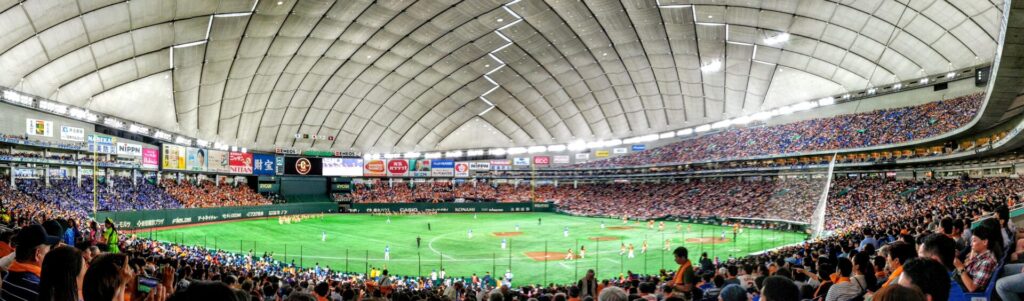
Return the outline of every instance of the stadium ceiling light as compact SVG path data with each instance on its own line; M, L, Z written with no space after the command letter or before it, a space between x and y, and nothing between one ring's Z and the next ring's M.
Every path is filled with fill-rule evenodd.
M172 138L171 134L161 131L158 130L154 135L155 138L164 140L168 141Z
M466 155L469 156L473 157L474 156L481 156L485 154L484 150L468 150L467 152L466 150Z
M729 126L730 125L730 121L728 120L723 120L711 124L711 128L716 129L724 128Z
M528 153L541 153L547 151L547 148L544 146L532 146L527 149Z
M813 108L818 107L818 102L814 101L810 101L806 102L802 102L791 106L793 112L800 111L808 110Z
M571 151L577 151L586 149L587 147L586 143L578 140L571 143L567 146L567 149Z
M419 158L421 155L421 153L417 152L406 152L408 153L404 153L403 156L405 158L412 158L410 159Z
M623 143L622 140L618 139L610 139L612 140L603 141L603 146L606 147L612 147L621 145Z
M40 101L38 104L39 108L48 111L58 114L63 115L67 114L68 106L52 102L46 101Z
M789 106L779 107L779 115L786 115L794 112L795 111L793 107Z
M202 147L207 147L209 144L209 142L205 140L200 139L196 139L198 140L195 140L196 145Z
M3 93L3 98L9 102L10 102L26 106L32 106L32 98L30 97L11 90L5 90Z
M528 149L527 148L519 147L512 147L514 148L509 148L506 150L507 154L512 155L527 153L528 151Z
M603 147L604 146L604 142L602 141L594 141L596 142L592 142L586 143L586 148L590 149L594 149Z
M683 136L690 135L694 133L694 129L692 128L688 128L686 129L680 130L676 132L676 136Z
M766 38L764 40L765 44L772 45L774 45L782 43L788 41L790 37L790 34L784 32L779 34L772 37Z
M228 146L222 143L218 142L214 142L214 148L216 149L227 150L228 148Z
M750 117L754 120L761 121L765 121L769 119L773 116L771 112L759 112L754 114Z
M716 59L700 67L701 71L706 73L715 72L721 70L722 64L720 60Z
M247 153L247 148L241 148L241 152L243 153Z
M230 149L231 152L237 152L238 150L237 146L231 146Z
M561 152L566 150L568 146L564 145L552 145L547 147L548 151L553 152Z
M402 155L398 154L385 154L384 153L383 158L387 159L391 159L398 158Z
M639 142L639 137L631 137L633 138L628 138L621 141L626 144L631 144Z
M711 125L705 124L706 125L702 125L695 128L694 131L697 133L706 132L710 130L711 129Z
M433 159L440 158L442 157L442 153L438 152L433 152L435 153L427 153L423 156L427 159Z
M737 124L744 125L749 123L753 121L754 119L753 117L748 115L748 116L737 117L737 118L732 119L732 124Z
M845 94L841 97L844 99L849 99L851 97L850 94L846 93L848 94Z
M877 88L871 88L867 90L867 94L871 95L875 94L877 90L875 89Z
M106 117L105 119L104 117L104 124L111 127L119 129L121 129L125 126L124 122L121 121L110 117Z
M818 101L818 105L821 106L825 106L835 104L835 98L833 97L826 97L828 98L823 98L819 100Z
M130 126L129 124L129 132L137 133L141 134L145 134L149 132L149 129L143 126L135 124L131 124Z
M450 151L445 153L445 157L454 158L463 156L463 152L458 150L454 151Z
M919 80L919 84L927 84L929 81L929 79L927 78L923 78Z
M179 136L175 139L175 143L182 145L191 145L191 139L180 136Z
M892 89L897 90L901 89L902 87L902 83L897 83L892 86Z
M489 151L488 149L488 154L494 156L501 156L506 154L507 153L505 149L490 149Z
M675 137L676 133L674 132L666 132L658 135L658 138L661 139L666 139Z
M946 78L951 78L955 77L956 73L957 72L950 72L946 74Z
M638 137L638 142L648 142L655 141L659 139L659 135L657 134L651 134L640 137Z

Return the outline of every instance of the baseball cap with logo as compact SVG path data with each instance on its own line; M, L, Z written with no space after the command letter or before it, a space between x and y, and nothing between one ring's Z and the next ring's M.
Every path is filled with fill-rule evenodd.
M17 234L15 243L17 252L30 252L37 247L44 244L51 245L57 244L60 240L57 236L51 236L47 234L42 225L34 224L20 230Z

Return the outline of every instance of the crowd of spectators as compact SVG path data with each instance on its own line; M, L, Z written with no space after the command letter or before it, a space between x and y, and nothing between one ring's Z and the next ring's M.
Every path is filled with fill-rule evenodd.
M807 120L778 125L735 128L687 139L667 145L627 155L574 165L581 168L598 168L673 163L685 163L731 159L739 159L771 155L790 154L855 148L902 143L939 135L964 126L976 115L984 98L984 94L974 94L915 106L880 110Z
M236 206L256 206L272 204L274 201L256 192L245 185L236 185L225 183L218 185L210 181L202 181L198 184L194 184L187 181L179 183L173 180L165 179L160 183L166 193L179 201L182 207L187 208L223 207Z
M108 178L101 178L96 186L98 190L96 202L96 211L105 211L146 210L158 209L181 208L180 203L151 182L144 180L139 180L135 183L128 177L110 177ZM47 203L69 208L75 211L92 212L93 206L93 182L91 177L84 175L80 186L76 178L50 178L48 187L43 179L17 179L16 184L19 190L40 200Z
M538 186L488 183L484 181L457 183L437 181L433 182L410 183L406 182L390 184L380 181L353 185L351 196L353 201L359 203L396 203L419 202L485 201L492 202L528 202L533 199L542 200L556 200L561 189L548 185L542 185Z

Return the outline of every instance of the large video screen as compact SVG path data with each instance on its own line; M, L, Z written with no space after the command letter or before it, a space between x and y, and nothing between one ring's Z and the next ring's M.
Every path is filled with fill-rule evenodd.
M323 175L332 176L345 176L358 177L363 175L363 158L322 158L323 166Z

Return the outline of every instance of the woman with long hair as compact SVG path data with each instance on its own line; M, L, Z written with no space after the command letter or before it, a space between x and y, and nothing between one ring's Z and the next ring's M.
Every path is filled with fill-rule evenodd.
M109 253L116 254L120 253L119 250L119 235L115 226L112 220L108 218L104 221L105 227L102 236L103 242L107 244Z
M43 301L79 301L83 300L81 294L82 282L84 278L86 269L84 267L86 264L81 251L73 247L66 246L62 246L49 251L44 259L41 269L38 300Z

